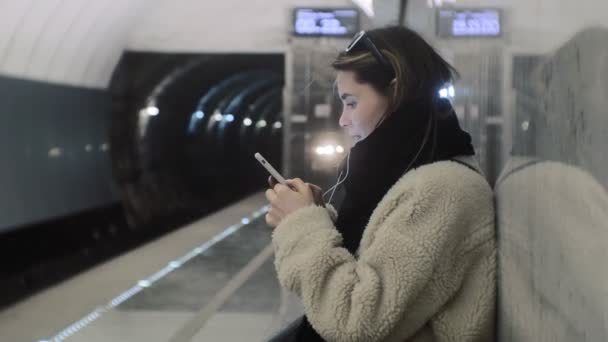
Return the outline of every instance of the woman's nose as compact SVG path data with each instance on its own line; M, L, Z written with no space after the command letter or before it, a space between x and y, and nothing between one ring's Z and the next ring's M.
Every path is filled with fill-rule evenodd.
M340 117L339 121L339 125L342 127L347 127L349 124L350 126L350 118L346 115L344 111L343 111Z

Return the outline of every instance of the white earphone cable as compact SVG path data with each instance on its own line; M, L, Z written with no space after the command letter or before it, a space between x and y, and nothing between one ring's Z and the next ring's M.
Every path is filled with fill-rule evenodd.
M338 186L342 184L347 178L349 173L350 159L350 150L347 156L347 163L346 174L343 179L340 179L343 173L344 172L340 172L337 183L332 187L327 190L321 197L325 197L327 193L331 192L330 199L326 202L330 204L331 204L331 201Z

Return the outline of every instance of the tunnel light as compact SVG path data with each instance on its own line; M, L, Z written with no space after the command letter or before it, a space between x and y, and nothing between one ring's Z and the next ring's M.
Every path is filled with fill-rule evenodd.
M85 151L87 152L91 152L93 150L93 146L91 144L87 144L85 147Z
M109 150L109 144L107 143L102 143L99 148L101 150L99 151L104 151L104 152Z
M322 156L329 156L331 157L337 154L341 154L345 152L345 150L343 146L335 144L325 144L323 145L318 145L314 150L317 155Z
M257 122L256 126L260 128L266 127L267 126L267 122L265 120L261 120Z
M213 120L219 122L223 120L223 115L218 113L217 113L213 115Z
M241 221L241 223L245 225L250 223L250 219L248 218L242 218Z
M205 118L204 117L204 112L200 110L196 111L195 114L196 118L201 119Z
M155 116L159 114L159 109L157 107L153 106L149 106L144 109L144 111L145 113L150 116Z
M445 88L441 88L439 91L439 94L440 98L454 98L455 94L455 89L451 84L450 86Z
M315 149L315 153L318 155L325 156L331 156L335 155L336 152L341 153L345 152L344 151L342 147L328 144L328 145L317 146ZM340 150L342 150L342 152L338 152L338 147L340 147Z
M243 121L244 125L247 126L251 126L253 122L252 121L250 118L245 118Z
M523 131L528 131L529 127L530 124L528 120L527 120L523 122L522 122L521 126Z
M233 122L235 118L234 115L230 114L226 114L225 116L224 114L224 120L228 122Z
M275 122L273 126L275 129L279 129L282 128L282 123L277 121L278 122Z
M62 154L62 149L58 147L54 147L49 150L48 155L51 158L56 158L61 156Z
M174 268L179 268L181 265L182 264L178 261L174 261L170 262L168 266L171 268L176 269Z

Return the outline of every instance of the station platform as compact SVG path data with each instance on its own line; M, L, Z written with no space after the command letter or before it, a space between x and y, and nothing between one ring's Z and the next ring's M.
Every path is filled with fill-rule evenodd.
M266 202L262 193L258 193L128 253L107 262L7 309L0 314L0 330L5 341L112 341L149 342L265 340L301 314L302 309L294 296L281 289L278 283L273 263L273 251L271 243L271 229L264 220Z

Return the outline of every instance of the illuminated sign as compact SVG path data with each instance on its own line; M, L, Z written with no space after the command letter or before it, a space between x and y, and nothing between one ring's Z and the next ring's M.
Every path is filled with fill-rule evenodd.
M317 37L322 36L345 37L351 37L359 31L359 12L355 9L346 8L336 9L332 9L326 8L322 9L304 8L296 8L293 12L293 34L296 36L306 36Z
M437 20L436 24L437 30L437 35L441 38L478 37L500 37L502 33L501 20L501 14L499 10L495 9L437 9Z

